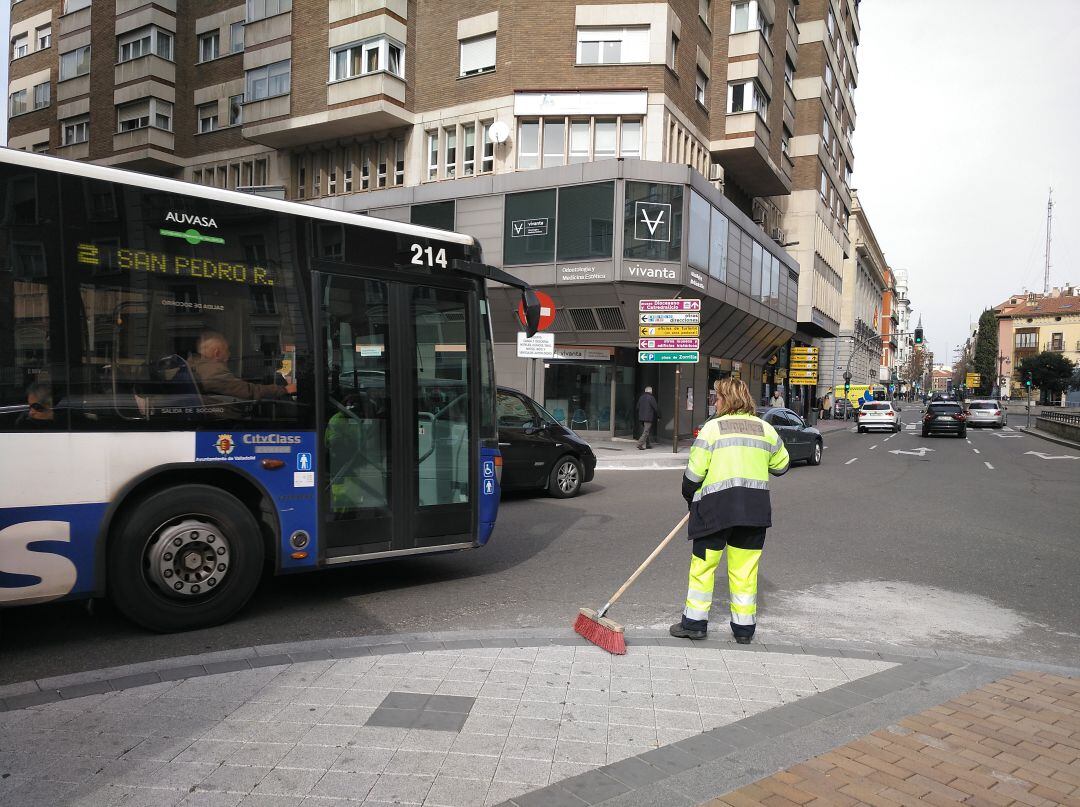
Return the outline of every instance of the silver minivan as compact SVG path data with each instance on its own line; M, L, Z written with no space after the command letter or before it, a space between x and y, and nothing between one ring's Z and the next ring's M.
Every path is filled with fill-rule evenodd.
M1001 428L1007 424L1006 408L1001 402L991 399L974 399L966 402L967 418L967 424L972 427L987 426L995 428Z

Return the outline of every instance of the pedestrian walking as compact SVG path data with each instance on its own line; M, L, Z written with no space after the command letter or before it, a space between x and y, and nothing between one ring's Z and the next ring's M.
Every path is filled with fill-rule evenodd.
M770 475L782 475L789 467L789 454L773 426L755 416L755 407L746 384L740 380L727 378L716 382L716 417L706 422L691 448L688 463L682 483L682 494L691 509L687 536L693 543L687 596L681 620L670 627L670 634L678 638L701 639L706 636L717 567L726 547L732 633L739 644L749 644L756 628L756 603L758 568L767 528L771 526L771 505L768 480Z
M638 450L644 450L651 447L650 438L654 423L658 417L658 405L651 386L646 386L637 403L637 411L638 419L642 425L642 432L637 444Z
M785 408L785 401L778 387L774 392L770 400L770 405L777 408Z

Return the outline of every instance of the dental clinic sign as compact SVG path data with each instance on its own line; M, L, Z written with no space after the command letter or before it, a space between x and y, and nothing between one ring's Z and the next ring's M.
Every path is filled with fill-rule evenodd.
M634 236L635 240L642 241L671 242L672 204L666 203L636 201L635 206L635 221Z

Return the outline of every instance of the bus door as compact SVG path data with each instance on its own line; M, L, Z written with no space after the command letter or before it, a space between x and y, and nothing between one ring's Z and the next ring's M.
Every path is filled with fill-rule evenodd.
M328 563L343 562L374 553L402 554L445 545L471 544L474 539L474 480L476 413L469 386L476 352L469 349L475 327L468 312L475 307L470 289L444 288L372 277L315 273L323 383L320 427L323 456L319 471L323 545Z

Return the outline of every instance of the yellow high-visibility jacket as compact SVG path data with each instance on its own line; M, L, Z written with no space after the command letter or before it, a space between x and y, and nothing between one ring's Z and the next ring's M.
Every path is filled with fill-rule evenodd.
M733 526L771 527L771 505L768 480L770 475L782 475L789 468L789 455L779 435L771 425L754 415L736 414L710 419L703 427L691 448L682 487L684 496L690 504L689 539L700 538Z

